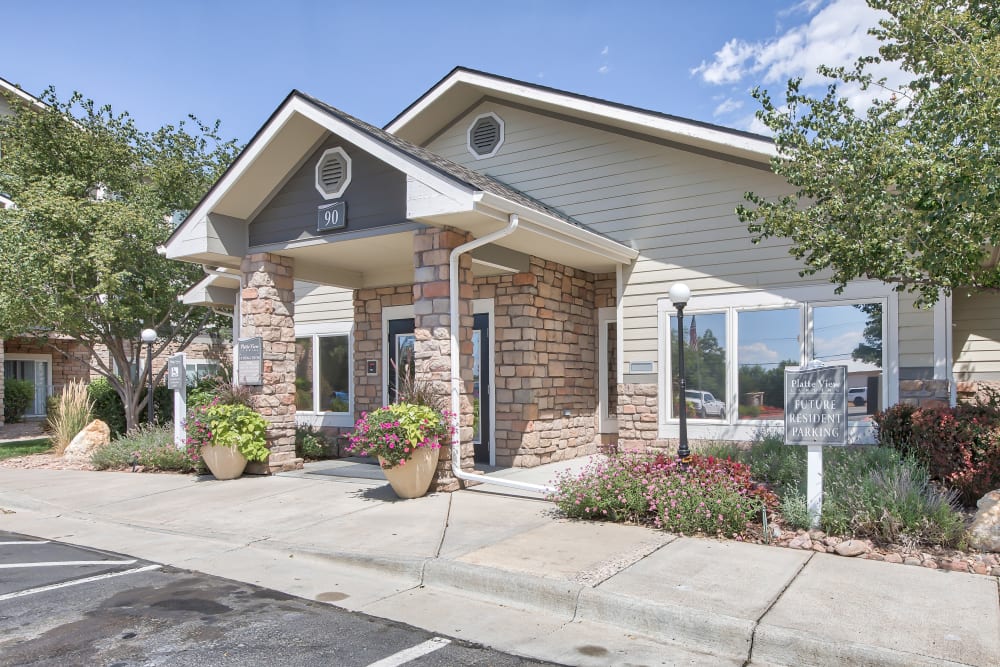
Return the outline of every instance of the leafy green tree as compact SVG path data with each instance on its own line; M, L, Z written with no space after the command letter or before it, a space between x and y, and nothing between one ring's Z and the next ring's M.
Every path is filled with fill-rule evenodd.
M0 187L15 203L15 208L0 210L0 337L28 334L46 340L54 336L73 338L88 349L84 363L108 380L124 403L128 428L136 424L144 406L143 381L131 369L141 368L140 330L149 326L160 334L153 354L159 354L171 343L182 349L212 320L211 310L180 305L176 297L202 276L200 268L168 260L155 252L173 230L172 218L192 208L237 154L237 144L219 139L219 124L208 126L194 119L151 132L140 130L127 113L116 113L108 106L99 106L77 93L62 103L51 88L41 98L43 105L26 107L11 98L11 106L18 111L0 121ZM93 354L105 347L106 355Z
M1000 271L991 256L1000 244L1000 49L1000 3L990 0L870 0L868 4L889 14L872 33L882 42L878 54L861 58L852 69L823 67L818 70L831 80L824 96L814 97L800 90L801 78L788 82L785 105L776 104L767 92L758 88L752 93L762 106L756 116L774 132L778 154L771 168L796 188L795 194L772 201L750 191L738 212L756 242L771 237L788 237L793 241L792 254L806 263L805 275L828 269L838 286L860 277L877 278L918 294L918 303L928 305L957 288L1000 289ZM911 80L893 91L870 73L873 65L894 62ZM843 91L845 87L881 93L865 112L854 111Z
M882 349L882 305L878 303L856 304L855 307L867 315L865 327L862 333L864 339L852 352L853 359L881 367L883 358Z

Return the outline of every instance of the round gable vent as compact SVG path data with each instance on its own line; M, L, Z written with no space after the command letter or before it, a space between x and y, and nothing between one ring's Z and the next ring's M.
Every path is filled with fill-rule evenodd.
M476 117L470 127L468 133L468 148L471 154L477 159L491 157L497 153L504 140L504 121L494 113L490 112Z
M340 197L349 185L351 178L351 159L342 148L338 147L325 150L316 166L316 188L325 199L332 199Z

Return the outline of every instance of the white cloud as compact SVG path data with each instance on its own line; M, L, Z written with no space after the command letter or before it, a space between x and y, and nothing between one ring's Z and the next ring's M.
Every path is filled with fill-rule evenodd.
M607 65L603 65L599 67L597 71L601 74L605 74L610 71L610 67Z
M763 342L755 342L747 345L742 345L738 347L740 365L760 365L773 364L782 360L780 354L776 351L771 349Z
M731 98L727 98L717 106L713 112L713 116L718 116L730 113L743 107L744 102L740 100L735 100Z
M851 67L860 56L877 54L878 40L866 32L886 14L870 9L864 0L805 0L777 14L780 18L795 14L804 16L804 21L789 27L767 40L751 42L735 37L727 41L714 55L712 61L704 61L690 72L713 85L745 84L748 88L759 84L777 93L789 78L802 77L804 87L826 86L830 81L816 72L820 65ZM855 86L842 86L840 93L847 97L855 111L867 108L876 97L885 94L876 87L864 92ZM906 80L904 74L892 63L882 63L870 69L876 78L886 77L891 88Z
M604 46L599 55L606 56L609 54L609 46Z

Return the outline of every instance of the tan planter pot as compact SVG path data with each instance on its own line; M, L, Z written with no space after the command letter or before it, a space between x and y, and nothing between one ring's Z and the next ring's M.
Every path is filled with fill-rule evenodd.
M200 450L202 458L212 474L219 480L226 480L238 478L242 475L249 461L235 448L215 445L203 445Z
M395 493L402 499L418 498L426 494L435 474L439 456L439 449L417 448L405 464L386 469L384 459L379 457L380 466Z

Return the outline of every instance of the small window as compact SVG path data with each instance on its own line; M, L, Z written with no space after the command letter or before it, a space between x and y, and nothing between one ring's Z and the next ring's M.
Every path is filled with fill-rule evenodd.
M325 150L316 166L316 188L325 199L334 199L340 197L349 185L351 178L351 159L341 147Z
M350 337L346 334L301 336L296 338L296 410L305 412L326 413L349 413L351 404Z
M478 159L487 158L496 154L502 145L504 138L504 122L500 117L491 112L477 117L473 122L468 131L468 148L471 154Z

